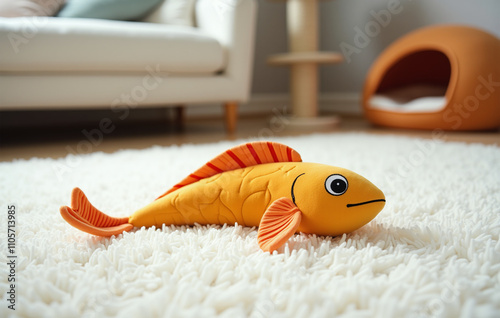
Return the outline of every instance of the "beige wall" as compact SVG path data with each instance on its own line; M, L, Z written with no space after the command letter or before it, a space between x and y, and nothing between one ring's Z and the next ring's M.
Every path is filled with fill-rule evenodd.
M322 66L320 73L322 93L348 93L359 94L368 68L382 50L399 37L411 31L427 25L446 23L454 23L472 25L488 31L500 38L500 0L336 0L320 2L320 44L322 50L342 51L341 46L346 50L346 60L351 60L338 65ZM285 8L285 3L279 1L259 0L259 14L257 28L254 76L252 90L254 95L271 94L282 94L288 92L288 72L286 68L271 67L266 64L267 56L274 53L285 52L287 48ZM368 27L372 27L374 31L366 43L360 43L360 31ZM383 26L378 22L375 14L384 17ZM374 24L378 24L381 28L378 33ZM361 45L356 47L355 36ZM381 12L392 12L387 16ZM356 52L347 50L354 47Z

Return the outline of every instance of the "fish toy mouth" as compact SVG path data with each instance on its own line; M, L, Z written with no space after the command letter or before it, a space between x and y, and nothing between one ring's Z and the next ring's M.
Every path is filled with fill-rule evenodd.
M377 202L386 202L386 200L384 199L375 199L377 200L372 200L358 203L350 204L346 204L347 208L359 206L367 204L369 204Z
M306 173L301 173L303 174L299 174L294 180L291 187L291 195L293 203L296 204L295 202L294 187L296 182L299 177L305 174Z

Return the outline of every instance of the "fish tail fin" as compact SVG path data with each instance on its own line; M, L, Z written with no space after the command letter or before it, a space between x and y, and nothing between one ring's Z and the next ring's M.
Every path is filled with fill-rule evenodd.
M108 236L117 235L125 231L130 231L134 226L128 222L129 217L119 218L111 217L96 209L89 201L81 189L75 187L72 192L71 201L71 207L63 206L60 209L61 216L71 225L76 228L87 233L100 236Z

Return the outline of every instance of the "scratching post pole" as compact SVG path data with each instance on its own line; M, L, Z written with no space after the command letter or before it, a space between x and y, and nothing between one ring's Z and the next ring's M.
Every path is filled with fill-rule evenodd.
M322 52L318 51L318 0L287 0L287 26L289 41L289 53L280 54L272 56L267 61L273 65L285 65L291 67L291 73L290 84L292 113L291 126L305 126L332 125L338 122L338 118L334 117L326 118L322 118L318 117L318 64L323 63L340 63L343 59L340 53L332 52Z
M287 25L289 41L289 48L290 52L313 52L317 51L318 45L318 29L316 21L318 20L317 0L289 0L287 4ZM309 63L295 63L290 65L291 69L291 80L292 110L293 114L299 117L314 117L318 116L317 103L318 83L317 64L313 62Z

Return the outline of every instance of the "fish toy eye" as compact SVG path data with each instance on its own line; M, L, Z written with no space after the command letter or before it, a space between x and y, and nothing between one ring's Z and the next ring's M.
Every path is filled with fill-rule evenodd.
M328 177L325 182L325 187L327 191L331 194L335 196L339 196L343 194L347 191L348 187L348 183L347 179L343 176L339 174L333 174Z

